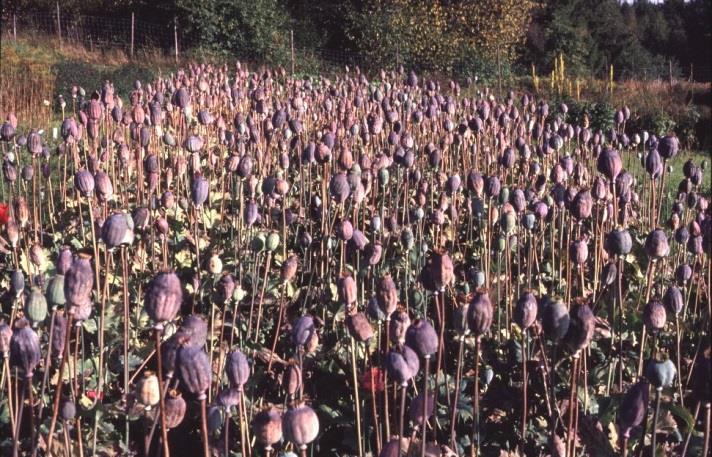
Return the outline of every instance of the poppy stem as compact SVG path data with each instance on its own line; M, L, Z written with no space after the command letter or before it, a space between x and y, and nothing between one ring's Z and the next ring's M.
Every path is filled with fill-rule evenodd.
M163 449L163 457L169 457L170 453L168 439L167 429L165 419L165 392L163 379L162 366L161 341L162 326L154 328L154 334L156 350L157 364L157 375L160 395L159 398L160 417Z
M206 400L205 393L203 393L200 399L201 421L201 427L202 439L203 445L204 457L210 457L209 440L208 434L207 421Z

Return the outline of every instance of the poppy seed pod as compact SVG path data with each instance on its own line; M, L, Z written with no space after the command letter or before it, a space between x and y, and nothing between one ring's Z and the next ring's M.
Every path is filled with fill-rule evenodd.
M630 234L626 229L620 228L611 231L605 238L604 247L610 255L619 256L624 256L631 252L632 248L632 239Z
M398 292L396 288L395 283L390 275L391 274L385 274L379 281L377 286L376 295L377 301L380 308L385 314L387 319L395 310L398 303Z
M203 175L199 173L195 173L191 185L191 198L193 203L195 207L200 207L207 201L209 189L209 183Z
M282 418L282 428L285 438L293 443L302 450L316 438L319 432L319 422L318 417L311 407L303 405L296 408L288 410Z
M67 324L67 319L62 311L58 311L54 313L53 324L53 335L50 349L52 357L56 357L61 356L64 350L66 333L68 331Z
M292 342L296 347L302 346L307 344L312 336L316 331L313 318L309 315L304 315L295 321L292 327Z
M4 321L0 321L0 353L5 357L9 357L10 347L10 343L12 336L12 330L10 326Z
M25 316L31 321L34 328L47 317L48 309L47 301L41 290L37 287L32 287L31 291L26 300L25 307Z
M428 279L427 277L425 283L432 281L433 285L437 291L442 291L454 281L454 268L450 255L443 249L438 249L432 252L430 263L426 266Z
M560 302L550 302L543 308L542 317L542 325L546 336L553 341L561 340L567 333L570 326L571 318L565 305Z
M660 154L666 161L672 158L677 155L679 148L679 141L677 137L669 135L667 135L660 139L658 145L658 149Z
M66 302L71 306L77 306L91 301L92 290L94 283L94 273L90 261L91 257L85 253L81 253L74 258L70 267L64 276L64 291Z
M643 311L643 320L646 326L651 333L656 333L664 328L666 321L666 314L665 307L660 300L654 298L654 299L647 303Z
M653 149L645 156L645 167L646 171L650 176L654 180L661 176L663 169L663 165L661 157L657 149Z
M346 318L346 325L352 337L359 342L365 342L371 339L374 333L371 325L366 316L363 312L357 312L349 315Z
M183 293L180 281L175 273L171 272L159 272L148 284L144 297L144 307L148 315L156 324L156 328L160 329L165 322L173 320L177 314L181 306Z
M609 148L605 148L599 155L597 161L597 170L607 178L611 182L615 181L622 170L623 164L620 156L617 150Z
M669 246L667 236L663 230L659 229L655 229L649 233L645 241L644 248L646 253L651 260L658 260L666 257L669 253Z
M417 352L421 357L428 358L433 354L437 352L439 342L437 333L430 323L430 322L425 319L418 319L410 325L406 332L406 345L409 346Z
M532 326L536 320L538 307L536 297L530 292L524 292L517 301L513 316L515 322L524 330L525 330Z
M178 391L172 390L168 392L164 401L164 407L163 411L165 419L166 427L170 429L174 428L181 424L185 416L187 404Z
M651 359L647 361L644 372L645 372L645 376L652 385L658 389L660 389L671 386L676 375L676 368L674 363L669 359L662 361Z
M101 238L109 248L114 248L123 244L131 244L134 238L133 225L133 221L129 215L120 211L109 216L104 222L101 229Z
M679 284L684 284L692 278L693 271L691 266L687 264L681 264L676 268L674 273L675 279Z
M271 408L268 410L264 410L258 413L253 417L251 426L254 437L259 443L267 447L270 447L278 442L282 439L282 419L276 408Z
M58 275L64 275L68 271L71 266L73 260L73 256L70 248L65 246L60 250L55 266Z
M570 324L565 338L567 343L575 354L589 345L595 330L595 317L589 306L583 302L573 306L570 312Z
M577 193L569 208L573 216L580 221L584 220L590 217L592 212L593 204L593 199L589 190L582 190Z
M227 357L225 364L225 370L231 387L239 389L237 390L242 390L242 386L248 381L250 374L250 366L246 356L238 349L231 351Z
M571 261L578 265L583 265L586 261L588 257L588 247L587 240L582 239L580 240L576 240L571 243L569 252Z
M685 302L683 295L681 291L678 287L674 285L670 285L663 296L663 303L667 309L669 311L676 315L680 313L684 308Z
M391 314L388 331L389 331L389 337L392 343L396 345L401 345L405 344L407 331L411 324L410 318L408 314L405 310L397 310Z
M640 426L646 416L649 399L649 387L647 381L642 380L638 382L630 388L628 392L624 395L620 405L619 412L618 423L621 431L621 435L626 438L630 438L630 433L633 428Z
M424 402L423 394L422 392L411 399L409 410L409 418L411 422L418 426L422 426L424 420L429 418L434 414L435 399L433 394L429 393L426 400ZM425 405L425 415L423 408Z
M149 409L159 403L160 397L160 393L158 379L154 373L150 371L147 371L137 385L137 396L140 402Z
M206 390L210 387L212 373L208 356L202 348L190 346L183 346L178 349L176 359L176 365L181 383L188 392L198 396L198 399L204 399Z
M496 176L489 176L485 179L484 188L485 193L488 197L493 198L499 196L501 189L501 184L499 178Z
M76 172L75 177L75 188L85 197L89 197L93 192L95 187L95 183L94 178L90 172L85 169L83 169Z
M181 343L185 346L202 347L206 345L208 330L208 325L206 319L199 315L195 314L187 315L183 320L176 334L180 339Z
M602 270L601 275L601 279L602 283L606 286L610 286L616 280L618 272L615 262L612 261L605 264Z
M386 366L389 376L401 385L405 384L417 374L420 368L420 364L418 356L409 346L403 345L389 351L386 362Z
M64 421L69 421L73 419L76 415L76 407L75 403L70 399L66 398L61 401L59 410L59 414L60 418Z
M491 326L493 318L493 306L487 291L484 289L480 289L473 294L473 297L468 307L467 314L467 319L470 330L477 338L488 332Z
M337 288L339 299L344 306L349 307L357 301L357 287L355 279L349 273L345 272L340 277L337 282Z
M282 265L280 273L280 279L285 282L287 282L294 278L299 264L297 255L290 255L287 259Z
M329 185L330 195L335 199L337 203L343 204L348 198L351 192L348 180L346 174L342 173L338 173L333 176Z
M17 369L26 379L31 379L35 369L39 363L41 356L40 342L37 333L29 326L29 322L25 318L20 318L15 322L14 327L10 341L10 366Z

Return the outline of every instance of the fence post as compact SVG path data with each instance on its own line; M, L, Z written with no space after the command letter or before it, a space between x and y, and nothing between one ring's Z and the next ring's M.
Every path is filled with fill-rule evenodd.
M174 41L175 59L176 64L178 61L178 34L177 23L177 19L174 15Z
M135 23L135 15L133 11L131 14L131 34L130 53L130 57L133 58L134 54L134 43Z
M294 41L293 30L290 30L290 38L291 58L291 72L292 76L294 75L295 71L295 60L294 45Z
M56 3L57 24L57 30L59 42L60 49L61 49L62 43L61 29L60 12L60 8L58 0Z

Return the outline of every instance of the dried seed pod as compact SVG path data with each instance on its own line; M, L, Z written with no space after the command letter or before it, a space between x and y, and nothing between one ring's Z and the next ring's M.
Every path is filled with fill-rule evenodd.
M71 421L76 415L76 407L75 402L68 398L64 398L60 404L59 413L60 418L64 421Z
M210 386L212 374L208 356L202 348L191 346L182 346L177 350L176 365L181 383L186 390L200 399L204 399L206 395L205 392Z
M549 302L543 307L542 318L542 324L545 334L550 340L557 341L561 340L568 332L571 321L571 317L565 305L560 302Z
M220 303L225 304L229 302L232 298L236 287L235 278L231 274L227 273L223 273L220 279L216 285L216 289L217 293Z
M101 201L105 202L111 199L113 195L113 186L110 178L107 173L102 171L98 171L94 174L95 188L98 196Z
M389 325L389 336L392 343L396 345L401 345L405 344L407 331L411 324L408 314L405 310L397 310L391 314Z
M271 409L261 411L254 416L252 422L252 431L255 438L259 443L267 447L270 447L279 442L282 438L282 418L275 408L269 408Z
M56 267L57 274L62 275L66 274L66 273L72 265L73 257L70 247L64 246L59 252L55 267Z
M395 348L389 351L386 362L386 366L389 376L402 385L406 383L416 375L420 368L420 363L417 353L406 345Z
M417 426L422 426L424 419L430 418L434 414L435 399L433 394L429 392L426 402L424 402L423 394L422 392L411 399L409 410L409 420ZM425 415L423 408L425 403L426 403Z
M666 314L665 307L659 299L655 298L648 303L647 303L643 311L643 320L646 326L651 333L656 333L664 328L666 321Z
M225 364L225 370L231 387L237 388L241 390L243 385L246 383L250 375L250 367L246 356L238 349L237 349L230 352L227 357Z
M86 169L78 170L75 176L75 188L85 197L90 197L94 190L95 184L93 175Z
M524 330L525 330L532 326L536 320L538 308L536 297L532 293L527 291L522 294L517 301L513 316L515 322Z
M171 272L159 272L149 283L146 289L144 300L144 307L148 315L156 324L156 328L162 328L163 324L174 319L180 308L183 296L182 287L179 279L175 273Z
M604 286L609 286L613 284L617 277L618 272L615 262L609 262L604 265L601 274L601 281Z
M645 376L653 386L659 389L665 388L671 386L676 376L676 368L674 363L669 359L662 361L650 359L646 362L645 371L644 369Z
M357 301L357 287L356 282L352 275L345 271L338 280L337 283L337 289L340 302L348 308Z
M376 295L377 301L380 308L387 318L395 311L398 303L398 292L394 282L390 274L387 274L380 278L377 286Z
M359 342L365 342L371 339L374 333L371 325L366 316L363 312L354 312L356 313L350 314L346 317L346 325L352 337Z
M301 449L303 449L316 438L319 432L319 422L318 417L311 407L303 405L296 408L288 410L282 418L282 427L285 438L293 443Z
M605 148L599 155L597 159L597 170L606 177L609 181L614 182L622 170L623 166L622 160L617 150L610 148Z
M674 285L670 285L667 289L662 299L664 304L668 311L672 313L677 315L683 310L685 305L685 301L683 295L681 291L678 287Z
M589 190L582 190L576 194L569 208L572 214L577 220L582 221L590 217L592 212L593 206L593 199Z
M240 399L242 392L242 388L227 388L221 390L218 394L216 398L216 403L220 406L224 408L230 408L239 405Z
M292 343L296 346L302 346L308 343L309 340L316 331L313 318L309 315L304 315L295 321L292 327Z
M160 390L157 376L152 371L146 371L137 385L137 397L142 404L149 410L159 402L160 398Z
M474 293L471 301L468 307L467 316L468 325L472 333L477 337L479 337L488 332L491 326L493 318L493 306L487 291L484 289L480 289Z
M620 405L619 412L618 423L621 431L621 435L626 438L630 438L630 433L633 428L640 426L645 417L647 410L647 406L649 402L649 387L647 381L641 380L630 388L628 392L624 395Z
M91 264L91 256L85 253L81 253L73 259L71 266L67 271L64 277L64 292L67 304L74 307L91 302L92 289L94 284L94 273Z
M299 263L299 258L295 255L290 255L285 261L282 265L280 274L280 278L283 282L287 282L291 281L294 277L296 273Z
M15 297L19 297L25 289L25 280L23 272L20 270L15 270L11 273L10 282L10 290Z
M14 368L27 379L31 379L35 369L39 363L41 356L41 352L39 338L33 329L29 326L29 322L25 318L20 318L15 322L10 344L10 366Z
M592 339L595 329L595 317L589 306L584 303L580 303L573 306L570 312L570 322L568 330L566 334L566 342L572 350L575 353L587 347Z
M61 356L64 350L66 333L70 330L67 327L68 322L63 312L58 310L54 315L53 322L53 334L50 348L52 357L57 357Z
M571 243L569 251L571 261L575 264L580 266L584 264L588 257L588 248L587 241L584 237L584 239L576 240Z
M660 154L666 161L676 156L679 150L679 141L677 137L672 135L667 135L660 139L658 145L658 149Z
M652 230L647 237L644 246L645 252L651 260L658 260L667 256L670 250L667 237L664 231L660 229Z
M186 346L201 347L205 346L207 340L208 326L206 319L200 315L192 314L185 317L176 333L179 337L182 344Z
M195 207L200 207L206 202L208 198L209 188L209 182L203 175L199 173L195 173L191 185L191 198L193 203Z
M185 416L186 410L186 403L178 391L172 390L168 392L164 401L164 414L166 427L170 429L174 428L181 424Z
M406 345L409 346L413 349L422 357L427 358L437 352L439 340L436 331L426 319L418 319L410 325L406 332Z
M625 228L618 228L611 231L605 238L604 247L609 254L617 256L624 256L631 252L632 248L632 239L630 233Z
M130 215L122 212L116 212L108 217L104 222L101 228L101 238L110 250L124 244L132 244L134 238L133 221Z
M0 320L0 353L5 357L9 357L10 349L10 343L12 336L12 329L4 320Z

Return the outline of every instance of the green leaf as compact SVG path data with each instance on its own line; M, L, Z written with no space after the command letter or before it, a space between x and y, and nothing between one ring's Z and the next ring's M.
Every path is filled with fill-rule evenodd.
M686 427L685 432L686 432L694 427L695 420L688 410L674 403L661 403L661 408L668 411L672 414L676 416L684 422Z

